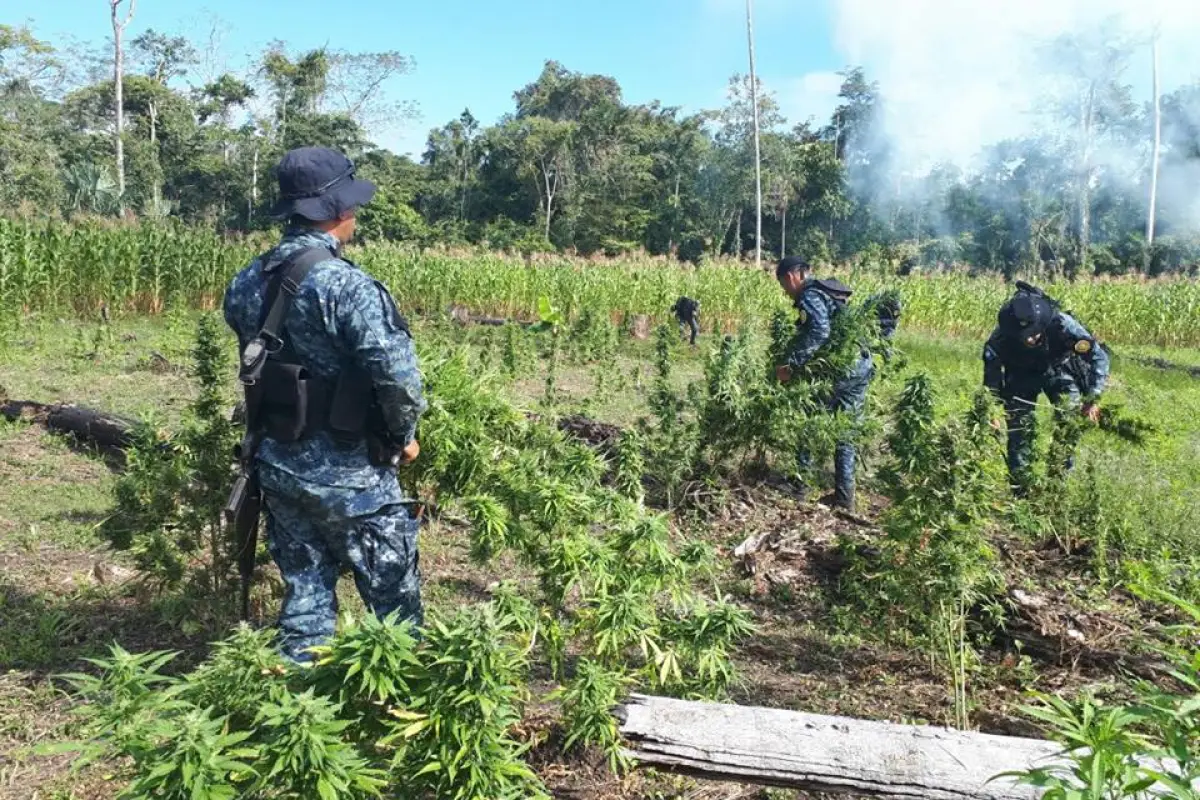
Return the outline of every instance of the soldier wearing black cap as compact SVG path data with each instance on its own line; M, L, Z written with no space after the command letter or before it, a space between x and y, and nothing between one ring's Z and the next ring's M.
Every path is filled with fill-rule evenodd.
M342 565L350 567L365 605L379 615L422 624L417 512L397 481L396 467L417 458L416 425L426 406L419 367L406 323L385 287L342 256L342 247L354 234L356 210L373 198L375 186L356 177L354 164L340 152L310 146L287 152L277 169L280 196L272 215L289 221L280 243L233 278L224 298L224 315L242 345L241 379L245 387L247 432L243 445L243 469L261 486L269 548L286 585L279 623L284 654L296 660L308 660L310 647L323 643L334 630L337 606L335 587Z
M782 288L794 301L798 313L797 336L785 363L776 368L777 379L785 383L791 379L794 371L808 363L831 339L834 318L841 312L852 293L851 289L835 279L811 279L811 267L802 257L788 257L778 262L775 275ZM863 348L847 373L836 382L826 404L830 411L861 415L864 409L868 387L875 370L870 353ZM835 454L835 505L853 512L855 503L856 448L852 440L837 443ZM801 471L811 470L811 455L804 449L797 456Z
M1110 366L1110 357L1094 336L1069 314L1060 311L1057 304L1036 287L1018 280L1016 294L999 310L997 326L983 348L984 384L1005 404L1008 430L1008 464L1011 476L1016 483L1026 464L1025 444L1031 416L1042 392L1054 403L1064 400L1071 407L1082 405L1082 412L1094 422L1099 420L1098 400L1106 387Z

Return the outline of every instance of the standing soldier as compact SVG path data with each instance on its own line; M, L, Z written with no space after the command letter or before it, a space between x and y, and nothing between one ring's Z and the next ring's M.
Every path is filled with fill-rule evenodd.
M681 336L687 335L684 331L685 326L690 329L690 345L695 346L699 331L698 314L700 302L685 296L680 296L672 307L672 311L675 315L679 324Z
M397 482L396 467L417 458L416 422L427 406L409 328L383 285L341 256L341 248L354 235L356 210L373 198L375 186L356 177L353 163L339 152L312 147L288 151L277 168L280 199L272 215L290 221L280 243L234 277L224 297L225 320L238 336L242 354L240 377L245 387L247 434L242 447L243 474L262 489L269 549L286 585L279 623L282 652L295 661L309 660L308 648L321 644L333 633L338 605L335 590L341 565L349 566L366 607L381 617L397 612L397 618L422 625L416 507Z
M834 320L843 310L853 290L834 279L810 279L811 267L803 258L789 256L778 263L776 277L782 288L793 300L798 311L797 336L785 363L776 368L777 379L784 383L791 379L795 371L809 362L831 339ZM869 352L861 347L858 356L847 372L837 380L826 405L831 412L847 412L859 417L864 409L867 390L875 368ZM852 441L845 440L837 444L835 454L835 505L852 512L855 505L855 483L856 449ZM811 455L803 450L798 456L801 470L811 469Z
M1025 447L1030 421L1040 395L1044 392L1053 404L1065 400L1070 408L1082 406L1082 413L1093 422L1099 422L1100 412L1097 401L1105 389L1111 365L1108 354L1091 333L1039 289L1019 280L1016 293L998 312L998 325L983 348L984 384L1005 404L1008 430L1008 465L1011 478L1020 492L1020 477L1027 463Z

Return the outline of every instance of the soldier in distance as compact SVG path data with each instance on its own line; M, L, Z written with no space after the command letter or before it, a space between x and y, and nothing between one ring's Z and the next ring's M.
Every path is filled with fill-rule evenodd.
M684 296L680 296L671 309L675 315L680 327L681 336L686 336L685 327L690 330L690 345L695 346L699 331L698 314L700 307L700 301Z

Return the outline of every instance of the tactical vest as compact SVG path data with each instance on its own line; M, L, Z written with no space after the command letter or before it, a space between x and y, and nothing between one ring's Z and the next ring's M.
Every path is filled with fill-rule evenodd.
M295 442L322 430L328 431L339 443L353 444L374 433L387 433L376 403L370 376L358 368L344 368L332 379L311 374L296 353L284 327L284 322L303 281L315 265L336 256L324 246L298 249L281 263L262 269L268 280L263 306L263 320L258 333L246 346L242 353L239 376L244 389L247 429L280 442ZM407 325L397 311L398 323L407 332Z

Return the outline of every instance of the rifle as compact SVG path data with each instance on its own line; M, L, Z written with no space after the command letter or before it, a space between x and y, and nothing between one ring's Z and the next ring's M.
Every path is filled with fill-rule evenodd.
M241 443L234 447L234 454L239 463L239 472L224 509L225 520L232 529L240 579L241 619L246 622L249 618L250 593L256 561L258 534L262 505L262 495L255 463L255 458L262 434L247 431Z

